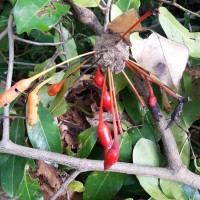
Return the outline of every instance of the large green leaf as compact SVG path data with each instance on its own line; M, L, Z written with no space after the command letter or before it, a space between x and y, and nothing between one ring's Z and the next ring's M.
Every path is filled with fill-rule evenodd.
M133 8L137 10L138 10L140 6L140 0L118 0L116 3L116 4L122 12L124 12L132 8Z
M14 197L16 193L23 178L24 174L24 170L26 162L27 159L21 157L10 155L9 156L7 160L1 167L1 184L3 189L10 197ZM24 133L25 135L24 123L22 119L18 119L14 120L10 127L10 138L14 143L22 145L25 145L25 140Z
M122 185L126 176L125 174L116 173L106 172L92 172L88 177L85 184L85 190L83 193L83 199L86 200L102 200L102 198L108 200L112 200L115 194L118 192Z
M38 181L35 178L35 180L30 177L29 173L25 171L23 181L21 183L18 191L16 197L21 200L38 200L42 198L42 193L40 189L40 185Z
M48 30L54 25L58 22L61 16L66 14L68 11L70 7L69 5L65 5L55 2L50 1L52 0L42 0L38 1L32 0L18 0L14 8L14 17L17 29L17 33L20 34L24 32L28 31L32 29L37 29L42 31L46 31Z
M101 0L72 0L74 3L81 7L97 7L99 5L100 1Z
M133 153L133 163L141 165L155 166L156 167L161 166L164 158L163 157L160 151L155 143L149 140L142 138L137 142L137 143L134 148ZM141 185L148 194L152 197L159 200L161 199L163 200L168 199L163 193L160 188L159 184L159 180L156 178L147 177L141 176L137 176L138 179Z
M91 127L93 128L90 128L86 130L79 134L77 140L78 138L79 148L77 156L83 158L87 158L94 146L97 140L97 138L96 127Z
M27 124L27 130L30 141L34 148L55 152L61 152L61 145L60 134L59 129L50 113L47 109L43 108L42 104L40 103L38 107L38 122L31 130Z
M135 95L131 90L129 87L127 87L122 91L122 95L124 106L128 114L134 121L137 125L138 125L142 124L144 119L143 120L143 116L142 112L141 107Z
M179 23L176 19L166 8L162 7L160 7L159 10L159 20L162 27L168 38L172 40L183 44L187 46L189 50L190 54L190 56L198 58L200 58L200 47L199 49L200 43L200 32L190 33L184 26Z

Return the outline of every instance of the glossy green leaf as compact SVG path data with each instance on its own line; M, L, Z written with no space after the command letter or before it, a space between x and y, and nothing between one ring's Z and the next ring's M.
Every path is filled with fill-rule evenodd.
M29 1L25 0L18 0L14 8L14 17L17 29L17 33L20 34L24 32L29 31L32 29L37 29L43 31L47 31L59 21L62 15L65 15L68 11L70 7L69 5L65 5L55 2L53 2L49 0L42 0L38 1L30 0Z
M103 194L103 198L107 200L112 200L115 194L118 192L122 185L126 176L125 174L116 173L108 172L92 172L88 177L85 184L85 190L83 193L83 200L102 200L102 196Z
M128 114L134 121L137 125L139 125L143 123L143 118L141 110L141 107L135 95L129 87L126 87L122 92L122 96L125 109Z
M43 108L42 104L40 103L38 107L38 122L31 130L27 124L27 130L30 141L34 148L55 152L61 152L61 144L59 128L58 127L49 111L47 109Z
M31 77L41 72L45 69L47 69L55 65L55 62L53 62L52 64L51 59L49 59L44 62L35 66L34 69L34 71L30 71L28 75L30 77ZM55 69L47 73L47 76L53 76L51 75L55 74L56 69L55 71Z
M159 10L159 20L162 27L168 38L179 43L181 43L187 46L189 50L190 54L190 56L198 58L200 58L200 48L199 50L200 42L200 32L198 32L190 33L184 26L179 23L176 19L166 8L162 7L160 7Z
M78 138L79 147L78 154L77 156L81 158L87 158L94 146L97 140L97 138L96 127L92 127L88 129L79 134L77 140Z
M79 181L74 180L68 185L70 186L68 186L70 190L77 192L83 192L85 189L86 188L82 185L84 184Z
M133 153L133 163L135 164L144 165L153 166L157 167L162 165L163 159L164 159L160 151L155 143L149 140L142 138L137 142L137 143L134 148ZM159 180L156 178L147 177L141 176L137 176L138 179L141 185L148 194L152 197L156 199L161 199L163 200L168 199L163 193L160 188L159 184Z
M37 200L42 199L42 193L40 189L40 185L38 181L36 179L32 179L28 173L29 172L25 172L24 175L23 181L21 183L18 191L16 197L21 200L34 200L32 199Z
M81 7L97 7L99 5L100 1L101 0L73 0L74 3Z
M132 8L133 8L137 10L138 10L140 6L140 0L118 0L116 3L116 4L122 12L124 12Z
M6 161L1 167L1 184L3 189L10 197L14 197L17 191L22 180L24 175L24 171L26 162L27 159L20 157L12 155L9 155L8 159ZM24 123L22 119L15 119L11 125L10 128L10 138L14 143L22 145L25 145L25 140L24 133L25 135Z

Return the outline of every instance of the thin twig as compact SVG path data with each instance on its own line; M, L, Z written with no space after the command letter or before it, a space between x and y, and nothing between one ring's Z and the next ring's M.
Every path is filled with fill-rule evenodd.
M68 40L68 39L62 42L52 43L48 43L36 42L29 40L23 39L15 35L14 34L14 39L25 43L34 45L39 46L55 46L65 44Z
M8 31L9 49L9 58L8 69L6 85L6 90L10 88L12 83L13 66L14 58L14 42L12 26L13 26L13 16L14 15L10 14L8 22ZM9 141L9 124L10 126L9 118L4 118L3 123L3 135L2 142L6 142ZM9 104L4 107L4 116L9 116L10 109L9 108Z
M65 191L69 184L70 183L82 172L78 170L73 171L71 174L70 174L62 185L59 189L50 200L55 200Z
M191 11L185 8L178 4L174 1L162 0L157 0L164 3L165 3L169 5L171 5L180 9L180 10L184 10L182 11L189 13L194 16L199 17L200 17L200 15L196 12Z
M8 33L8 27L4 29L0 34L0 40L2 40Z
M108 0L107 3L107 9L105 15L104 28L104 32L107 31L109 22L110 15L110 11L112 2L112 0Z

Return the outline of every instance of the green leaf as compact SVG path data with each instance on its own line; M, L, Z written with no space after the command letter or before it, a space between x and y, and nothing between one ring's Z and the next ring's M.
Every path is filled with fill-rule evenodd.
M137 10L138 10L140 6L140 0L118 0L116 3L116 4L122 12L124 12L132 8L133 8Z
M24 175L24 171L26 162L26 159L24 158L11 155L10 155L8 159L5 164L1 166L1 185L3 189L10 197L14 197L18 190L20 184L22 180Z
M14 8L14 17L17 29L17 33L20 34L24 32L29 31L32 29L37 29L43 31L47 31L59 21L62 15L65 15L68 11L70 7L69 5L65 5L55 2L53 2L49 0L42 0L38 1L32 0L26 1L28 0L18 0Z
M166 8L162 7L160 7L159 10L159 20L162 27L168 38L179 43L181 43L187 46L189 50L190 54L190 56L198 58L200 58L200 47L199 49L200 43L200 32L198 32L190 33L184 26L179 23L176 19Z
M149 140L142 138L137 142L137 143L134 148L133 153L133 163L135 164L152 166L156 167L161 166L164 158L160 152L160 151L155 143ZM137 176L138 179L141 185L148 194L152 197L156 199L164 199L162 200L168 199L163 193L160 188L159 184L159 180L156 178L147 177L141 176Z
M132 151L132 142L130 137L129 134L128 135L125 131L123 139L120 135L119 138L120 148L120 152L119 161L124 162L131 162L132 158L131 159Z
M40 103L38 107L38 122L31 130L28 125L27 123L27 130L30 141L34 148L55 152L57 152L61 153L61 145L60 134L59 129L52 116L47 109L43 108L42 104Z
M132 128L128 130L128 132L130 135L133 145L137 144L136 143L140 138L144 138L152 141L153 142L158 141L155 138L155 133L157 136L157 131L155 130L151 124L145 121L142 127L143 128L137 129L139 128Z
M63 44L62 46L58 46L57 48L59 52L65 52L67 56L68 59L74 57L78 55L77 51L76 44L73 38L72 38L69 40L64 44L66 49L66 53L65 50L63 48ZM70 36L69 33L67 29L63 27L62 30L63 28L63 39L66 40L71 37ZM58 32L58 31L55 32L54 41L56 42L60 42L60 36ZM67 58L63 55L60 55L60 57L64 62L66 59Z
M77 156L81 158L87 158L94 146L97 140L97 138L96 127L92 127L88 129L79 134L77 140L78 138L79 147L78 151L78 155Z
M55 62L51 63L51 59L49 57L49 59L40 64L36 65L34 69L34 71L30 71L28 75L30 77L31 77L41 72L45 69L47 69L55 65ZM47 76L53 76L51 75L55 74L56 69L55 71L55 69L47 73Z
M198 190L187 185L183 185L182 188L183 190L184 200L199 200L200 198L200 194Z
M169 199L173 199L184 200L183 196L182 195L182 190L181 188L182 184L178 182L167 180L161 179L160 182L160 186L163 192Z
M125 78L122 73L118 73L120 74L114 74L114 80L115 90L116 94L120 91L126 87L127 83Z
M74 180L74 181L71 182L68 187L69 187L70 190L77 192L82 192L86 189L85 188L83 185L84 184L79 181Z
M141 196L142 194L142 199L148 199L149 196L141 186L139 183L139 182L135 175L127 175L125 180L123 184L123 185L118 193L118 195L124 198L134 197L137 196Z
M134 121L137 125L143 123L143 118L141 110L141 107L137 99L136 98L135 94L133 94L133 93L129 87L126 87L122 92L122 96L125 109L128 114Z
M182 114L183 118L183 122L184 122L186 128L189 128L193 123L195 121L199 119L200 119L200 107L198 106L196 106L200 103L200 99L198 97L199 92L195 90L194 83L195 85L195 79L193 79L191 75L187 73L184 73L183 79L184 78L185 96L186 96L190 97L191 101L185 104L184 105Z
M107 200L112 200L114 196L119 190L123 184L124 181L126 176L125 174L116 173L108 172L92 172L88 177L85 184L85 190L83 193L83 200L102 200L102 196L103 194L103 198Z
M24 174L24 170L26 162L27 159L20 157L12 155L9 155L8 159L6 161L1 167L1 184L3 189L10 197L14 197L17 192L19 186L23 178ZM15 143L21 145L25 145L25 138L24 136L25 132L24 123L22 119L15 119L11 125L10 128L10 139Z
M17 193L16 197L21 200L38 200L42 198L42 193L40 189L40 185L38 181L31 178L28 172L25 172L24 174L24 178L20 185L19 189Z
M73 0L74 3L81 7L96 7L100 4L100 0Z

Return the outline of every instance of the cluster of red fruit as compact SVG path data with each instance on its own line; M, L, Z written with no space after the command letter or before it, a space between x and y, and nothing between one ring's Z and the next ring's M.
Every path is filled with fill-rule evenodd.
M102 92L101 99L99 117L99 123L97 127L97 132L99 140L99 141L104 149L104 170L106 170L110 168L114 163L116 163L119 157L119 144L118 137L115 133L114 135L114 139L113 141L112 136L110 128L107 123L103 120L103 107L107 112L111 111L112 107L112 103L111 98L112 94L108 90L106 84L106 72L103 76L101 73L99 65L96 69L96 72L94 78L94 82L98 87L102 88Z

